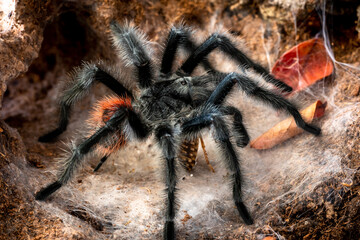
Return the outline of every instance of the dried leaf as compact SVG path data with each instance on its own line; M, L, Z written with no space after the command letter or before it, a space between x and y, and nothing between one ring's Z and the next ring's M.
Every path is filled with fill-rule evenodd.
M276 240L276 238L272 236L268 236L264 238L262 239L264 240Z
M274 147L274 146L283 142L288 139L297 135L304 131L296 125L294 118L290 118L286 119L279 123L250 143L250 147L257 149L268 149ZM326 103L327 102L323 103L319 100L317 101L300 112L303 118L306 122L311 123L314 119L322 117L324 114Z
M189 215L187 211L183 211L185 214L184 218L182 219L181 220L182 223L184 224L193 217Z
M272 69L272 74L277 78L293 88L293 92L299 91L313 84L317 81L331 74L334 68L333 62L327 53L323 40L319 38L315 38L307 41L303 42L292 48L281 56L277 61Z

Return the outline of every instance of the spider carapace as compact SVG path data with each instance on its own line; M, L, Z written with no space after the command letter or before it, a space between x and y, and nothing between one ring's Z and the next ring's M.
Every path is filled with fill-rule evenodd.
M239 160L234 143L240 147L245 147L250 140L243 123L240 111L225 101L228 94L236 85L250 97L262 101L277 110L281 110L292 115L297 125L304 130L316 135L320 134L320 129L306 123L294 105L274 92L259 86L248 73L248 69L262 76L264 80L284 91L291 92L291 88L270 75L268 71L241 52L227 35L218 33L212 34L202 44L196 45L191 30L183 26L173 27L169 33L159 67L155 63L150 46L141 32L130 24L120 25L113 21L110 25L113 43L115 48L123 59L133 70L133 77L140 91L136 94L126 88L124 79L113 77L115 71L103 64L86 64L75 70L73 80L64 91L60 99L60 118L59 127L38 139L46 143L66 130L72 105L84 96L95 82L103 83L117 95L102 100L95 109L89 121L90 130L87 138L74 148L60 171L57 180L39 191L35 196L37 200L43 200L67 183L84 156L96 149L103 157L96 169L105 161L109 154L124 146L127 141L143 140L152 135L160 148L163 160L166 198L165 197L164 239L175 239L176 187L177 182L176 165L177 157L191 163L199 141L203 144L201 136L202 132L210 130L227 169L232 185L232 193L235 205L240 215L246 224L253 224L253 220L242 200L241 191L241 174ZM239 71L231 73L221 72L214 68L207 57L215 49L222 51L239 64ZM179 68L173 71L175 57L180 47L191 53ZM197 76L193 75L194 69L200 65L204 67L207 73Z

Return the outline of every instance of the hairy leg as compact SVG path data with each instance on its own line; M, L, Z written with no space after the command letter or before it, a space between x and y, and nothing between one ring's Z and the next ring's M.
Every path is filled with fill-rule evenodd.
M240 215L246 224L250 225L253 224L253 220L250 215L245 205L242 200L241 195L241 174L238 156L230 140L230 136L229 131L224 121L219 115L219 113L215 113L216 109L213 113L208 112L208 113L205 112L197 117L193 118L186 122L182 126L182 133L186 135L198 134L203 128L213 125L215 130L215 134L214 138L222 152L223 158L228 168L231 173L231 178L233 185L233 195L234 201Z
M315 135L319 135L321 131L320 129L305 122L296 107L287 100L280 96L260 87L250 79L246 76L241 74L235 73L230 73L225 76L223 80L218 84L216 88L207 101L206 105L221 105L228 94L236 83L239 85L240 89L244 91L247 94L271 106L276 109L285 111L293 116L298 127L302 128L302 129Z
M176 182L177 180L175 164L176 153L177 151L175 139L174 132L171 126L167 125L163 125L156 128L155 133L156 139L161 149L165 162L165 169L166 191L166 202L165 217L164 236L163 234L164 239L169 240L175 239L175 231L174 220L176 209L175 202Z
M232 106L226 106L220 109L224 115L232 115L233 117L233 131L237 146L239 147L243 147L247 146L250 140L250 138L248 134L244 125L243 126L242 116L239 110L236 108Z
M273 85L286 91L291 93L292 88L279 80L274 78L265 68L258 64L253 61L242 52L234 46L230 39L223 35L219 34L213 34L202 44L197 48L189 58L185 61L181 67L182 71L190 75L198 64L210 53L215 49L218 48L227 54L240 64L247 68L252 68L258 73L264 76L265 80Z
M75 103L81 99L88 93L95 82L100 82L106 86L118 95L121 96L133 98L132 93L128 90L118 81L108 73L99 66L92 64L84 63L82 67L75 69L73 76L73 80L67 89L63 93L60 99L60 117L58 127L52 131L40 137L39 140L41 142L49 142L53 140L62 133L66 130L71 112L71 108Z
M95 167L93 171L96 172L98 171L103 164L108 158L110 155L107 155L103 156L100 160L100 161L96 167Z
M121 55L125 61L127 61L128 65L133 65L136 67L137 75L137 79L140 88L146 88L151 86L153 82L153 76L152 65L149 52L150 48L148 47L149 43L145 38L145 35L139 31L136 27L131 26L131 24L125 24L121 27L117 22L113 21L110 25L110 27L114 44L118 49Z
M116 131L119 131L123 122L128 118L129 124L136 136L141 139L148 135L148 128L144 125L140 126L141 121L135 112L125 108L121 108L116 111L106 123L105 126L96 131L93 135L80 144L72 151L72 155L68 158L63 169L60 171L60 175L56 181L46 187L42 189L36 194L35 198L38 200L43 200L56 191L62 186L67 183L73 174L77 167L83 159L85 155L89 153L93 148L94 146L111 134ZM135 129L136 126L139 129Z
M38 200L43 200L56 191L63 185L67 183L73 174L75 170L81 161L84 157L92 148L95 144L99 143L102 138L104 138L110 134L121 125L121 123L125 120L126 116L126 109L122 109L119 111L107 122L105 126L101 128L90 137L80 144L74 149L70 158L66 160L65 168L61 170L61 173L58 179L53 183L44 188L37 193L35 197Z
M166 42L166 46L162 57L160 73L165 76L171 73L173 64L175 57L175 55L179 47L183 47L189 52L193 52L196 48L196 44L191 40L191 36L193 33L190 28L185 27L181 26L179 27L172 27L170 31ZM202 63L205 69L209 71L215 71L211 64L207 60L203 58Z

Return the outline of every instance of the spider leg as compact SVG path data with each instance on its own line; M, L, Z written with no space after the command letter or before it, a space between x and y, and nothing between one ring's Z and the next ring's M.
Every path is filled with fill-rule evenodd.
M137 28L130 26L130 24L125 24L124 26L120 26L116 21L110 23L110 27L114 44L119 50L122 57L126 60L129 65L135 65L137 72L137 76L140 88L146 88L151 86L153 82L153 78L152 65L150 58L148 44L144 36Z
M182 133L187 135L198 134L199 131L205 127L213 125L215 130L215 139L220 148L223 153L224 159L228 168L231 172L232 181L233 185L233 195L234 201L240 215L246 224L250 225L254 223L252 218L249 213L245 205L242 201L241 194L241 174L238 156L230 140L230 136L229 131L225 123L221 117L221 113L216 113L216 109L215 112L211 113L210 112L206 113L206 112L186 122L182 126Z
M131 127L135 133L135 135L142 139L146 137L149 131L146 126L142 123L140 118L135 113L131 112L130 113L128 117L129 121L130 128ZM108 149L106 153L104 155L100 160L98 164L94 169L93 172L97 172L103 164L104 164L111 154L113 152L119 149ZM123 139L118 139L115 141L120 142L118 141L122 142L121 145L122 148L125 144L127 142Z
M200 135L199 139L200 139L201 146L203 150L205 160L210 170L214 173L215 173L215 171L213 167L210 163L207 152L205 148L205 144L202 137Z
M110 155L107 155L103 156L98 164L94 169L94 170L92 171L97 172L103 164L108 158Z
M148 130L146 126L139 126L140 119L138 117L135 112L125 108L119 108L113 115L106 123L105 126L96 131L96 132L87 139L77 146L72 152L71 156L67 160L65 164L65 168L60 172L60 176L56 181L44 188L39 191L34 197L38 200L43 200L59 189L62 186L67 183L73 174L77 167L81 162L86 154L90 152L94 146L111 134L116 131L118 131L125 119L128 118L129 124L135 133L138 138L142 138L148 134ZM135 129L136 126L139 129Z
M62 185L66 184L71 177L76 168L84 157L92 148L96 144L103 138L110 134L115 129L125 120L126 116L126 110L121 108L121 111L116 112L112 118L107 122L105 126L101 128L91 136L83 142L76 147L73 151L71 156L66 162L66 167L61 172L59 179L38 192L35 197L38 200L43 200L60 188Z
M306 123L299 112L296 107L287 100L280 96L260 87L254 82L246 76L236 73L231 73L226 75L224 79L219 83L214 91L209 98L205 105L221 105L228 94L231 90L233 86L237 83L242 90L249 95L254 97L270 105L274 108L278 110L283 110L292 115L293 116L298 127L302 128L302 129L315 135L319 135L321 131L319 128Z
M57 128L46 134L38 138L38 141L43 142L50 142L66 130L69 120L71 106L66 104L66 103L61 102L60 105L60 118L59 123Z
M158 127L155 131L155 135L161 149L163 157L165 158L165 169L166 191L166 202L164 234L164 239L170 240L175 239L175 233L174 220L176 208L175 198L177 175L176 177L175 159L177 150L173 128L168 125L163 125Z
M259 64L256 63L249 58L242 52L238 49L235 46L228 37L220 34L212 34L208 39L195 50L183 64L181 67L181 70L188 74L191 74L197 65L211 52L215 49L218 48L227 54L240 64L247 68L252 68L258 73L264 76L266 81L272 84L277 87L282 89L288 92L292 92L292 88L279 80L274 78L268 71Z
M187 51L192 52L196 49L196 45L191 39L192 30L183 26L179 27L172 27L169 33L166 43L167 43L162 57L160 73L166 76L171 73L173 64L175 57L175 55L179 47L184 47ZM214 68L210 64L207 59L202 59L202 63L205 69L211 71L215 72Z
M64 92L61 98L60 103L60 114L58 127L52 131L38 138L40 142L50 142L66 130L71 112L71 108L74 103L78 101L86 95L95 82L99 82L103 84L120 96L125 96L133 98L132 93L128 90L119 82L113 77L98 66L93 64L84 63L81 68L76 69L73 77L74 81Z
M220 109L224 115L232 115L233 117L233 130L236 141L237 146L240 147L246 147L250 140L250 138L242 121L242 116L239 110L236 108L232 106L226 106Z

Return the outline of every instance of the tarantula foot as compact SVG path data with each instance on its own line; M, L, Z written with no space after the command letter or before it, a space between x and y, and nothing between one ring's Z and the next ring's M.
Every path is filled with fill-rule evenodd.
M49 185L45 188L41 189L37 194L36 192L35 199L38 200L44 200L48 197L53 193L59 189L62 185L61 183L56 181L56 182L53 183Z
M237 146L242 148L246 147L249 143L250 142L249 138L245 139L238 139L236 142Z
M108 158L108 155L105 155L100 161L96 167L94 168L93 172L97 172L103 164Z
M167 240L171 240L175 239L175 231L174 222L172 221L166 221L164 229L164 239Z
M317 127L307 124L303 127L304 130L317 136L321 133L321 129Z
M51 142L52 138L48 137L47 133L46 135L42 136L41 135L38 139L39 142L47 143L45 142Z
M55 130L48 133L38 138L38 141L41 142L50 142L54 141L56 137L60 135L63 131L59 129L55 129Z
M241 202L237 202L236 205L237 208L240 215L244 221L247 225L251 225L255 223L254 222L247 209L245 205Z
M101 161L94 169L93 172L97 172L103 164Z

